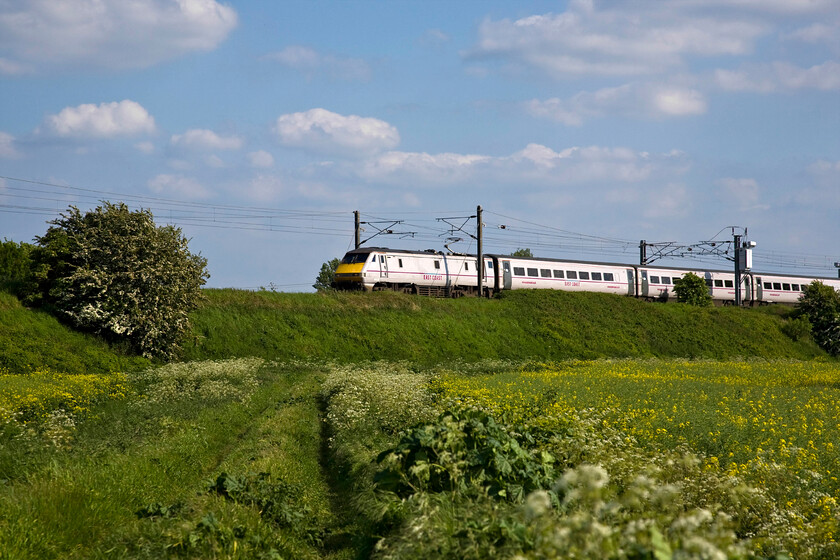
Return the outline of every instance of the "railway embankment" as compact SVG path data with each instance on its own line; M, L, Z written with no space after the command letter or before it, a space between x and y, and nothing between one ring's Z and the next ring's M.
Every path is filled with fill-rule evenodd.
M228 290L206 290L206 302L193 315L193 337L185 346L185 359L212 359L256 355L275 360L310 359L356 362L362 360L401 360L429 363L454 360L473 361L483 359L542 360L661 357L711 359L754 358L777 359L810 359L826 356L807 336L796 341L785 333L791 309L698 308L679 304L658 304L605 294L575 293L549 291L511 292L494 299L435 299L392 293L343 293L293 294Z

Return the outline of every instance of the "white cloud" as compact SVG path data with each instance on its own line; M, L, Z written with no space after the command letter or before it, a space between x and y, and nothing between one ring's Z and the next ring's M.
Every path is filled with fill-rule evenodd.
M171 138L171 143L176 146L199 150L237 150L241 148L243 144L243 140L236 136L220 136L211 130L203 129L191 129L180 135L173 135Z
M90 104L83 104L76 107L66 107L56 115L48 116L44 122L42 131L48 134L64 137L78 137L103 138L151 133L155 131L155 121L140 104L130 100L124 100L119 102L103 103L98 105Z
M180 175L160 174L155 177L148 182L148 186L150 190L156 193L165 195L169 197L174 196L191 199L201 199L209 197L210 193L204 186L194 179Z
M525 111L533 116L553 120L569 126L580 126L588 119L613 115L654 118L688 116L706 113L707 105L704 95L698 91L689 87L651 84L626 84L621 86L601 89L594 92L581 92L568 99L552 98L544 100L532 100L524 104Z
M12 63L61 68L76 66L90 66L112 68L143 68L190 52L213 50L237 24L237 13L230 7L212 0L8 0L0 4L0 53L6 52Z
M771 64L754 66L735 71L719 69L715 71L715 81L720 88L729 91L743 91L763 93L810 89L824 91L833 91L840 90L840 63L828 61L824 63L807 68L803 68L784 62L775 62Z
M434 154L391 151L380 155L366 162L362 167L360 173L366 179L377 181L392 181L402 179L410 182L415 180L427 184L447 184L469 180L478 165L492 161L491 157L476 155L466 155L450 153Z
M251 166L261 168L271 168L274 164L274 160L273 156L269 153L263 150L259 150L248 154L248 159L251 165Z
M14 136L0 131L0 158L13 159L17 158L21 156L20 152L16 149Z
M218 155L212 154L205 157L204 161L207 166L215 168L221 168L226 166L225 162Z
M362 59L342 57L321 53L309 47L295 45L287 47L280 51L265 56L264 58L275 61L286 67L302 72L309 78L322 74L334 79L367 81L371 74L370 66Z
M135 148L142 153L147 154L152 154L155 150L155 146L152 142L148 141L142 141L144 142L139 142L135 144Z
M511 69L524 65L556 77L584 75L634 75L653 74L684 65L688 56L743 55L751 51L757 38L766 33L767 27L756 20L729 14L706 15L675 4L663 6L661 2L647 3L616 3L612 9L596 9L590 1L570 2L567 11L557 14L534 15L516 20L485 21L480 25L478 44L466 55L473 60L500 59L511 63Z
M321 108L316 108L308 111L283 115L278 118L274 129L282 144L291 147L300 148L319 153L347 155L363 155L372 154L395 147L400 141L399 133L395 127L384 121L374 118L368 118L352 115L346 116L331 112Z
M485 185L512 184L555 188L563 185L598 184L611 185L616 182L634 183L646 180L659 173L671 176L681 175L685 169L684 156L679 153L653 155L624 148L608 148L595 146L567 148L558 152L541 144L530 144L522 150L508 156L497 157L484 155L444 153L436 154L405 152L387 152L365 162L357 167L357 175L368 181L393 185L409 185L414 188L480 184Z
M715 182L720 188L720 197L729 203L734 203L741 209L766 209L770 206L760 204L761 200L761 191L756 180L752 178L722 178Z
M671 183L655 191L652 196L647 196L644 211L644 216L648 218L677 218L688 214L688 210L691 208L689 192L685 185L678 183Z
M286 189L284 181L279 177L272 175L258 175L249 182L245 190L245 194L251 198L260 201L266 202L275 200L285 193Z
M798 41L811 44L823 44L832 49L835 53L840 51L840 17L837 17L835 21L831 23L819 22L797 29L784 36L786 39Z

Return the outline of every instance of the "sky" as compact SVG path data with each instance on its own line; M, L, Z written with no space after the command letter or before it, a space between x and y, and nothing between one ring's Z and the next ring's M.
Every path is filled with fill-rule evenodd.
M71 205L87 210L106 200L152 210L158 224L175 224L208 261L209 286L308 292L323 263L354 248L354 211L360 211L364 246L475 252L477 206L483 207L484 252L505 254L526 246L537 256L638 264L640 241L709 248L703 241L731 241L736 233L756 243L753 269L833 277L840 257L840 0L419 1L282 1L217 2L213 0L0 0L0 238L31 242ZM690 258L682 251L656 263L730 270L727 255Z

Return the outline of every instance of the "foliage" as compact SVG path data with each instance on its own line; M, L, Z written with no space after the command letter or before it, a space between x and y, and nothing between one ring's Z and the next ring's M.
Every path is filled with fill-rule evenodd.
M473 486L481 487L492 497L522 502L527 494L535 490L549 488L554 479L554 458L549 452L535 450L535 441L531 433L517 434L498 422L492 417L478 410L450 410L443 413L436 422L415 427L403 436L396 447L381 452L376 461L383 466L374 479L377 487L404 497L419 491L434 492L464 492Z
M320 292L332 290L332 285L335 278L336 269L340 263L340 259L335 258L322 264L320 271L313 286L316 290Z
M534 256L530 248L518 248L509 255L515 257L526 257L533 258Z
M818 281L814 281L804 288L803 292L796 309L806 317L812 325L811 333L818 345L831 355L840 356L840 291Z
M30 272L30 254L34 246L25 242L18 243L4 238L4 241L0 245L0 289L6 289L16 294L29 278Z
M174 357L181 340L190 330L189 314L201 297L200 289L208 277L205 258L190 253L179 228L155 225L150 210L130 211L126 205L105 202L101 206L84 214L73 206L52 224L44 236L36 238L38 245L32 252L33 277L28 290L27 302L48 306L77 327L95 332L113 340L125 340L145 356Z
M674 290L677 295L678 302L685 303L696 306L711 306L713 302L707 286L704 279L693 273L689 272L681 278L674 280Z

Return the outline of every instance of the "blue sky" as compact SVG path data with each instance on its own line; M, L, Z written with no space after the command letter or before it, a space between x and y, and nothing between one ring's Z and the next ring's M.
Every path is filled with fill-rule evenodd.
M29 242L71 203L85 209L104 199L152 209L159 223L177 223L209 262L211 287L270 287L288 291L308 290L322 263L353 247L353 210L362 212L365 239L394 220L397 234L375 237L367 245L438 250L454 236L454 250L475 251L474 241L436 218L472 216L480 203L485 210L485 251L503 253L529 246L538 255L636 263L639 240L690 244L711 239L731 239L732 225L749 229L756 269L833 276L840 246L840 0L673 0L538 2L372 2L157 0L8 0L0 4L0 230L0 237ZM727 260L709 258L662 263L729 268Z

